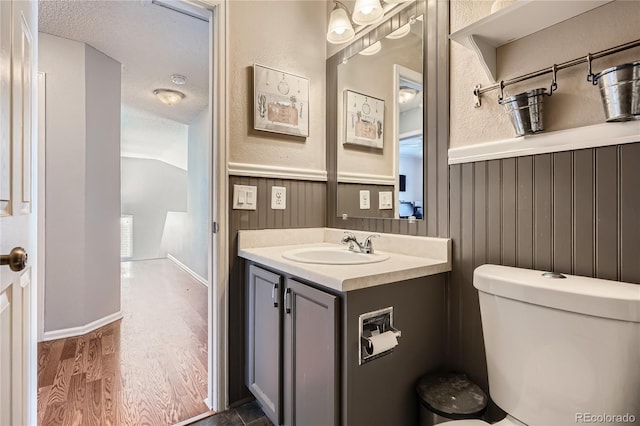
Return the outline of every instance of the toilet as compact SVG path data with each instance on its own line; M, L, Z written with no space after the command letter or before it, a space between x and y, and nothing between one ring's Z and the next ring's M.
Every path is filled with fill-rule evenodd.
M487 365L490 397L508 416L494 425L554 426L587 423L602 425L640 422L640 285L494 265L483 265L474 270L474 286L478 289ZM479 420L462 420L441 423L450 426L480 426L489 424Z

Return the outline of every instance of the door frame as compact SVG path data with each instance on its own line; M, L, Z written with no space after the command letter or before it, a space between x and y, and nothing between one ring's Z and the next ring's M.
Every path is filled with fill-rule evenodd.
M228 159L227 155L228 133L228 83L228 9L226 0L180 0L185 3L205 8L211 12L209 39L210 52L209 61L210 78L209 93L209 114L211 155L209 171L209 180L211 192L209 221L210 231L210 242L208 302L208 396L205 402L211 410L222 411L228 408L228 309L228 270L229 266L228 249L228 207L226 201L228 197Z
M212 410L222 411L228 408L228 331L227 327L228 319L228 279L227 272L229 267L228 248L228 213L227 209L228 167L227 149L228 137L228 96L227 92L228 58L228 9L225 0L179 0L208 10L212 13L209 25L209 45L210 49L209 62L209 105L208 114L211 155L208 169L210 193L209 218L208 303L208 394L205 404ZM41 341L44 331L44 294L45 290L44 275L45 258L44 253L44 221L45 203L44 182L45 170L44 151L46 142L45 135L37 132L37 167L38 181L37 199L38 235L38 252L36 270L38 288L37 327L36 340ZM44 112L38 102L34 102L35 116L34 123L45 124L46 117L40 117L41 111ZM37 380L33 380L28 392L32 402L37 400ZM28 407L32 418L37 418L37 403L33 403ZM37 370L37 356L32 358L32 372ZM38 84L38 97L45 85L43 76L42 85ZM34 53L36 59L38 46L36 37Z

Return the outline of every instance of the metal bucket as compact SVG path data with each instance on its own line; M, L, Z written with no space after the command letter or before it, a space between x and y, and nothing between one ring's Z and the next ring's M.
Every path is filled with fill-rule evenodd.
M508 114L517 136L536 133L544 130L543 113L543 100L546 90L544 87L521 93L511 97L499 100L500 104L504 105L506 113Z
M598 84L605 112L607 122L636 120L640 119L640 61L629 63L606 69L595 75L593 82Z

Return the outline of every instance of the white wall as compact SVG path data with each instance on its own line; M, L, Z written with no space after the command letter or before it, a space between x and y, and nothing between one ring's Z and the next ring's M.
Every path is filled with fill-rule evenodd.
M422 201L423 197L422 187L423 175L423 159L418 157L409 155L400 155L399 168L399 173L406 176L406 187L404 192L399 192L399 201Z
M133 215L133 260L153 259L166 257L166 248L162 246L162 239L168 212L173 211L183 212L187 210L187 171L157 160L130 158L122 157L121 162L121 210L122 214Z
M325 137L326 57L326 0L294 1L249 1L228 1L229 19L229 95L229 162L301 168L318 171L326 171ZM253 130L253 112L252 69L254 62L309 78L310 82L310 134L307 139Z
M498 79L505 80L583 56L637 39L639 34L640 10L638 1L624 1L618 0L503 46L497 50L497 63ZM489 85L489 81L474 53L455 42L450 42L450 85L451 89L450 112L450 148L516 137L514 130L502 106L497 103L498 91L489 92L482 97L482 107L474 108L472 92L476 84ZM558 90L553 95L544 99L545 131L556 131L606 122L598 88L586 81L587 65L583 64L558 72ZM456 0L450 2L451 33L488 15L491 8L492 1ZM640 48L632 49L593 61L594 73L613 66L639 60ZM505 97L532 89L551 86L551 75L547 75L510 86L505 89ZM549 13L553 13L553 2L549 2Z
M121 64L91 47L87 45L85 50L86 84L86 170L85 245L88 249L85 256L87 298L85 307L87 314L86 322L90 322L119 310L120 302L120 165L119 159L120 149Z
M211 154L209 143L208 110L204 109L188 127L188 135L187 210L186 214L174 214L171 220L171 226L169 230L170 218L167 219L167 227L165 227L165 243L167 247L167 252L202 278L206 280L208 276L208 249L209 221L208 217L210 196L209 183L209 159Z
M46 73L46 218L44 332L75 327L80 327L120 310L119 242L118 237L119 200L115 195L119 190L120 81L121 73L120 64L84 44L40 33L39 38L39 70Z

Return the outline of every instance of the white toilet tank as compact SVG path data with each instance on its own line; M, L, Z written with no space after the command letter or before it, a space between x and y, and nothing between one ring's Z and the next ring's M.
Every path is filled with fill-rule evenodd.
M565 279L543 277L543 272L495 265L482 265L474 271L474 286L478 288L491 398L509 415L530 426L574 425L584 423L611 424L640 424L640 285L567 275Z

